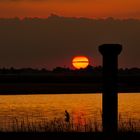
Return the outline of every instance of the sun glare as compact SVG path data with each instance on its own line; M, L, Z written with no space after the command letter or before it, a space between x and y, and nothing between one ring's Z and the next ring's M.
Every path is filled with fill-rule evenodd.
M72 63L73 67L77 69L81 69L82 67L82 69L86 68L89 64L89 59L85 56L77 56L73 58Z

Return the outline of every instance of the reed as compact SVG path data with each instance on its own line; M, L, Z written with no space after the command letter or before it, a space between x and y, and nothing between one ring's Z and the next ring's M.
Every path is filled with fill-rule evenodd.
M21 119L15 118L14 118L10 121L13 123L7 124L8 128L1 128L0 131L3 132L100 132L102 131L102 127L101 122L98 122L95 118L93 121L85 119L86 120L82 120L82 124L80 119L75 123L73 119L72 119L68 122L64 122L66 121L61 118L54 118L53 120L49 120L45 119L45 118L39 121L35 121L31 120L27 115L26 120L25 117ZM125 121L120 117L119 118L119 131L122 132L136 132L140 131L140 125L138 128L138 124L140 124L140 120L138 121L136 121L132 119L131 118Z

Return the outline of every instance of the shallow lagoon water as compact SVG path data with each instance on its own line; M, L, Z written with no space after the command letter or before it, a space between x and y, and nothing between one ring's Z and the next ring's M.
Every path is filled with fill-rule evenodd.
M10 128L10 126L13 122L14 124L13 120L18 119L18 121L23 120L30 122L34 122L37 123L45 119L49 121L54 120L54 118L60 119L64 120L64 111L67 110L70 114L71 118L74 122L75 123L80 119L82 124L82 120L86 120L97 121L101 126L102 120L101 118L102 114L102 94L90 94L86 93L88 94L63 94L33 95L0 95L0 129L8 131ZM137 126L137 130L138 129L140 128L140 94L136 93L128 93L122 94L122 93L118 95L118 101L119 119L122 121L129 121L130 119L135 122L136 122Z

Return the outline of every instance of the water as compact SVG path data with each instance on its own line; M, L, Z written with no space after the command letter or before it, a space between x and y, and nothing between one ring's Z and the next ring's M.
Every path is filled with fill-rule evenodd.
M38 123L44 120L54 120L54 118L60 118L64 121L64 111L67 110L70 114L70 115L73 120L75 124L79 119L80 118L82 124L83 119L84 120L96 121L97 122L98 122L100 126L102 122L101 116L102 112L102 94L61 94L57 95L11 95L13 96L5 95L0 95L0 130L6 131L10 131L11 127L15 122L15 120L21 121ZM129 121L130 119L135 122L137 122L137 129L139 129L140 127L140 95L135 93L128 94L124 93L126 94L119 94L119 102L118 106L119 114L119 119L122 121Z

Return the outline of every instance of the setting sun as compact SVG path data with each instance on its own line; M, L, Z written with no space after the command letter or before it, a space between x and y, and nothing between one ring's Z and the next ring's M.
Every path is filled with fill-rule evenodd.
M87 57L83 56L78 56L74 57L72 61L72 66L73 64L74 68L79 69L83 68L83 69L87 67L89 64L89 59Z

